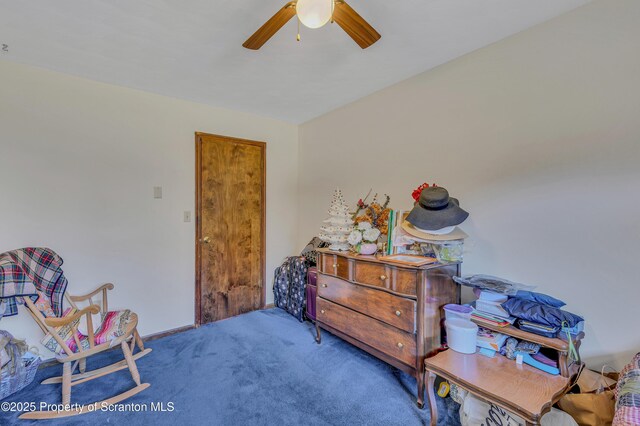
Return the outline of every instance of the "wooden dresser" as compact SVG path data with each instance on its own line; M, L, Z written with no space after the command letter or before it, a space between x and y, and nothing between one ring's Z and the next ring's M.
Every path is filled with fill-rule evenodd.
M460 287L453 282L452 277L460 274L460 264L435 264L418 267L405 266L380 260L374 256L355 255L321 249L318 264L317 318L316 322L317 342L320 343L320 328L327 330L384 361L416 377L417 381L417 404L421 409L424 404L424 382L423 370L425 356L432 355L441 345L441 320L444 316L443 305L450 303L460 303Z

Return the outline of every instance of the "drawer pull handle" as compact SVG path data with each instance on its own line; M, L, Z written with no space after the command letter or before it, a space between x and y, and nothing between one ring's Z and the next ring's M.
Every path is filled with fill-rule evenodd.
M325 310L321 310L321 313L324 314L325 312Z
M333 268L337 268L337 264L333 264L332 266Z
M381 275L380 278L382 280L386 280L387 276L386 278L386 275Z
M405 346L400 342L398 344L397 342L397 346L400 350L401 349Z
M397 317L401 316L401 311L398 310L395 312L396 316L399 316Z
M322 284L322 287L327 288L327 284Z

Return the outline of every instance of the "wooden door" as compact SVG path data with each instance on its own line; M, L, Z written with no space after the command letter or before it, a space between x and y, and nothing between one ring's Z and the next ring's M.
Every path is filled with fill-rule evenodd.
M262 308L265 302L265 178L266 166L265 143L201 133L196 134L196 324L204 324Z

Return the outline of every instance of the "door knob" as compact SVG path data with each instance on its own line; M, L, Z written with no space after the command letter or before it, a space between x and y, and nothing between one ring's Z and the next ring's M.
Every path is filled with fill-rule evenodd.
M210 242L210 237L206 236L202 239L202 242L205 244L209 244Z

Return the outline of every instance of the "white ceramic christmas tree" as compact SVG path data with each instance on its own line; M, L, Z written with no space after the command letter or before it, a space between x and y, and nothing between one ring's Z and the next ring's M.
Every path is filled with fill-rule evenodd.
M325 219L320 231L319 238L323 241L330 243L329 249L336 251L348 251L350 246L346 239L353 229L353 222L351 214L349 213L347 204L345 203L343 195L340 189L336 189L328 212L329 218Z

